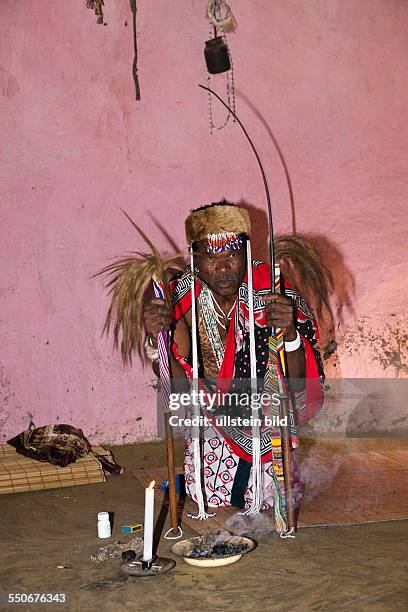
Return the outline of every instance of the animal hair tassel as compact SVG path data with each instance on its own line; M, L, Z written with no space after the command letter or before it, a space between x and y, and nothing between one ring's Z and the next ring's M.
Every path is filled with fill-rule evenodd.
M132 256L122 258L113 262L98 272L94 277L102 275L108 279L107 286L111 300L103 331L109 334L113 326L114 347L118 348L120 342L121 355L124 363L132 363L132 356L135 351L143 357L144 335L143 310L144 296L154 279L162 281L165 299L171 304L171 299L168 285L166 281L167 271L183 271L183 266L180 261L181 254L169 256L162 256L142 230L134 222L125 211L122 211L151 250L149 254L137 252Z

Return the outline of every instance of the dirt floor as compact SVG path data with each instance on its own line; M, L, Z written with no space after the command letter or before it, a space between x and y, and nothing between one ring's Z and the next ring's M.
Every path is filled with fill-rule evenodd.
M135 468L165 465L165 452L163 444L143 444L112 449L116 460L126 468L126 473L118 477L111 477L104 483L45 491L4 495L0 497L1 513L1 531L0 610L22 609L111 610L228 610L352 610L408 610L408 520L372 523L353 526L304 528L298 531L296 539L283 541L274 533L259 538L257 549L236 564L225 568L211 569L192 568L179 559L175 568L168 574L159 578L128 578L119 571L120 559L111 560L99 565L91 564L89 558L102 545L117 539L124 541L128 538L119 532L120 525L143 521L143 489L132 474ZM66 593L67 603L10 605L6 602L8 593ZM96 514L105 510L115 513L112 540L99 540L96 536ZM175 558L170 551L171 543L161 538L158 554ZM187 527L184 536L195 535ZM180 446L176 451L181 462Z

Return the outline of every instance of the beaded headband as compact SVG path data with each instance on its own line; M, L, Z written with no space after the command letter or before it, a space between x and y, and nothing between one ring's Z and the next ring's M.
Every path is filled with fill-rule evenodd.
M223 252L227 250L236 250L241 247L243 242L241 237L232 232L226 232L222 233L208 234L206 241L206 251L209 253L216 253Z

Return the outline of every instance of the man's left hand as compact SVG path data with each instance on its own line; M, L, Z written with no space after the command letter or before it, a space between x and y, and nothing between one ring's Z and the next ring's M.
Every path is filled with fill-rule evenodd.
M267 325L271 327L277 327L282 329L285 341L291 341L296 339L296 329L294 319L294 306L292 300L286 296L279 294L269 294L262 297L266 304L265 310L266 310Z

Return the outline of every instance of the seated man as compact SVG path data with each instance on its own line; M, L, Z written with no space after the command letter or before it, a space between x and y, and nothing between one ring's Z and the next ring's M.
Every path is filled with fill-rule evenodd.
M250 380L249 303L247 245L252 231L247 211L243 208L223 202L197 209L186 219L186 237L193 254L197 316L197 335L200 365L199 375L205 383L206 389L219 389L225 381ZM320 384L315 385L311 391L304 379L317 381L323 376L318 353L313 347L319 337L313 315L301 295L285 283L284 294L271 292L270 267L260 262L252 262L252 276L255 330L255 347L257 379L264 380L267 390L270 327L280 328L283 332L288 377L295 383L295 411L297 420L308 418L320 405L322 398ZM219 507L233 505L239 508L249 508L253 500L252 481L252 454L253 442L249 428L232 426L217 419L208 410L209 420L203 428L202 459L202 491L209 507ZM173 330L171 365L173 379L191 377L191 344L192 310L191 273L189 269L170 283L172 306L157 298L147 301L144 312L145 327L150 347L156 347L159 331ZM262 469L262 507L274 507L278 532L285 530L285 511L280 430L278 426L262 426L260 434L260 458ZM197 501L197 488L194 449L191 433L187 431L185 449L185 478L187 493ZM291 423L292 448L297 444L295 426ZM158 376L158 363L153 361L153 370ZM236 405L232 413L237 414Z

